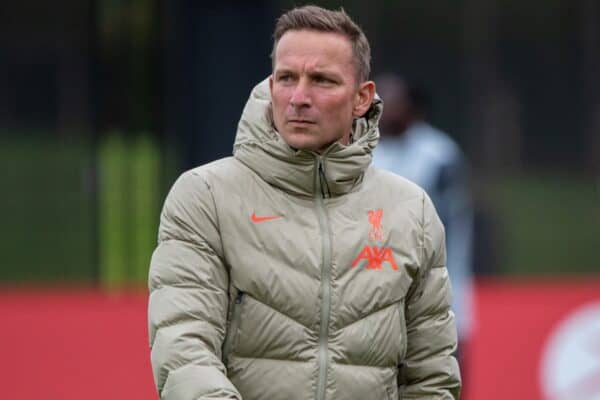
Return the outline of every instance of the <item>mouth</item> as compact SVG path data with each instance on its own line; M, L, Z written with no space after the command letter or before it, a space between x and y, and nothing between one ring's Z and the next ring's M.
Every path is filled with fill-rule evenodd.
M301 119L290 119L287 121L289 124L300 125L312 125L316 123L313 121Z

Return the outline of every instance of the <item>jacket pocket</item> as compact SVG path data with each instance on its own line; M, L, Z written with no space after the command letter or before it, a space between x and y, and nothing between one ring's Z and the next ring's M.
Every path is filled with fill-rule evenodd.
M231 318L227 328L225 341L223 347L223 362L227 365L229 356L233 348L234 342L238 335L239 326L240 322L240 316L245 293L237 289L237 293L232 306Z
M406 315L405 308L405 298L399 301L398 308L400 321L401 339L400 347L399 362L402 363L406 357L407 347L408 342L407 337Z

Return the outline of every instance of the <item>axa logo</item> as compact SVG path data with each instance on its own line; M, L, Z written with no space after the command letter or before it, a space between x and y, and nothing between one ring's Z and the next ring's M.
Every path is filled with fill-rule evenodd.
M366 269L382 269L383 262L387 262L394 271L399 269L394 259L392 251L389 247L381 247L365 245L359 254L354 260L350 266L355 267L363 260L367 262Z
M366 264L365 268L370 269L379 270L383 268L384 263L386 263L394 270L399 270L398 266L394 258L391 248L382 246L369 245L365 245L359 254L352 262L351 267L353 268L360 264ZM370 241L380 242L384 242L383 228L382 223L383 213L382 209L368 210L368 221L371 226L368 237Z

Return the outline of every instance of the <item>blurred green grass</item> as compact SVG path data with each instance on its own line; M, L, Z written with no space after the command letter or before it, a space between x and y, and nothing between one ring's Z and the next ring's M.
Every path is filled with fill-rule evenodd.
M0 237L2 260L0 264L0 282L20 283L25 282L98 282L106 286L145 283L151 253L155 246L162 197L160 177L160 148L148 135L139 135L126 139L116 132L105 136L96 149L91 142L75 137L61 138L32 134L0 140L0 169L2 173L0 207L4 214ZM98 172L98 192L94 193L94 169L95 161Z
M503 246L500 250L503 267L501 273L509 275L539 275L600 274L600 261L596 255L600 244L600 196L598 184L592 177L557 172L553 174L547 172L534 174L510 176L499 178L489 184L490 198L499 220Z
M127 140L117 134L107 135L100 147L94 149L91 142L75 137L64 138L22 134L0 139L0 173L2 222L0 232L0 282L100 282L109 286L145 282L149 260L155 245L160 208L172 181L171 176L163 187L160 174L165 159L156 142L143 135ZM596 253L600 240L600 195L592 177L530 172L529 173L488 179L484 189L486 197L494 211L501 239L499 243L500 273L504 275L546 275L599 274L600 266ZM94 156L99 160L99 189L96 203L92 187ZM99 215L98 224L94 225L94 206Z
M76 281L89 280L93 273L92 197L88 186L92 151L90 143L80 139L69 138L52 140L31 134L19 134L10 139L0 139L0 165L1 185L0 208L2 215L0 234L0 280L11 282L34 281Z

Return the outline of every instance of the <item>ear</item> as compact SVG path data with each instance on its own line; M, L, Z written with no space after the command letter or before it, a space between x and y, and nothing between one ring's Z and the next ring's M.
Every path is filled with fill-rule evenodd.
M361 117L368 111L371 106L375 94L376 86L373 81L365 81L360 85L356 94L353 112L353 117Z
M273 85L273 76L272 73L269 77L269 85L271 97L272 97Z

